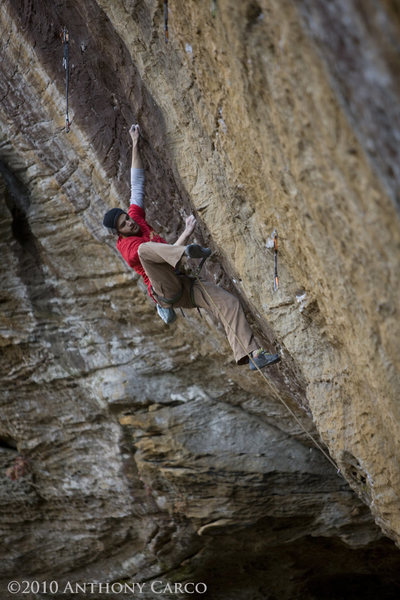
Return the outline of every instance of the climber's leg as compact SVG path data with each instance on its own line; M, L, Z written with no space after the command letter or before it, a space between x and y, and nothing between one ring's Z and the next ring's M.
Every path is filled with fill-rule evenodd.
M154 291L157 296L172 299L178 296L182 289L181 280L176 274L173 269L178 263L185 251L185 246L175 246L167 244L152 242L146 242L139 246L138 253L141 263L145 271L151 282ZM166 307L171 306L170 304L160 301L160 305Z
M215 315L224 327L236 361L239 365L247 362L247 354L258 349L259 345L254 337L246 318L242 307L239 301L236 297L220 287L212 283L202 281L200 286L197 280L193 286L193 295L196 305L209 311Z

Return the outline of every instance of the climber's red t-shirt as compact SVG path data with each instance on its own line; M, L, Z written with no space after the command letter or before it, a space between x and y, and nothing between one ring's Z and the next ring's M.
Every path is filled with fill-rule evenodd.
M141 275L148 289L150 296L152 296L151 291L151 283L142 266L138 254L138 249L141 244L150 241L162 243L167 243L163 238L153 231L146 221L144 209L135 204L132 204L129 209L128 214L140 227L141 231L139 236L119 237L117 243L117 248L127 263L140 275Z

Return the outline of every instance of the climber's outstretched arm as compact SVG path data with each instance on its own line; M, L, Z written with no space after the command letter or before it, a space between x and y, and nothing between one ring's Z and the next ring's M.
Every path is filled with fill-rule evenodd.
M143 208L143 198L144 172L139 149L139 143L140 131L138 125L132 125L129 131L130 136L132 140L132 151L131 174L131 193L130 204L135 204Z

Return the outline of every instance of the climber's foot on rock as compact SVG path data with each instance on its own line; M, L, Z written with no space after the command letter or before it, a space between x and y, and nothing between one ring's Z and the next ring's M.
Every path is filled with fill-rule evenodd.
M210 256L211 254L211 249L202 247L200 245L196 244L191 244L186 247L185 252L186 256L190 258L206 258Z
M196 277L198 274L201 267L204 262L211 254L211 249L203 247L197 244L189 244L185 249L185 254L181 258L176 267L180 274L184 274L190 277ZM197 258L202 259L199 266L194 266L190 261L190 259L194 259Z
M258 349L252 353L252 360L249 361L250 365L250 370L262 369L263 368L275 364L281 360L279 354L269 354L262 349Z

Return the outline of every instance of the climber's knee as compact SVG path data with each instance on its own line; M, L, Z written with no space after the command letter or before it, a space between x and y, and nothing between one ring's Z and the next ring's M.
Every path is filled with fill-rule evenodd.
M149 255L148 254L149 246L148 247L149 242L145 242L141 244L138 249L138 255L140 259L145 258Z

